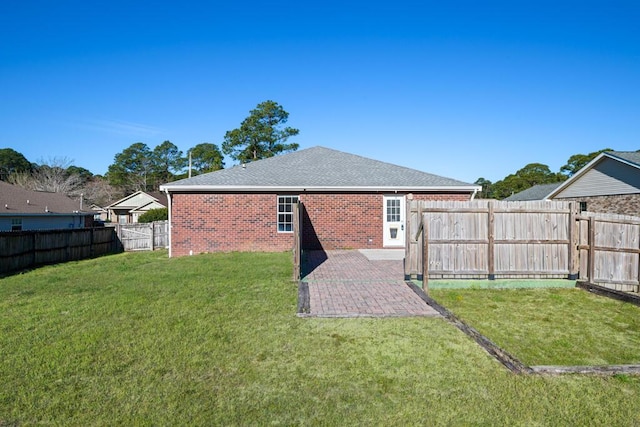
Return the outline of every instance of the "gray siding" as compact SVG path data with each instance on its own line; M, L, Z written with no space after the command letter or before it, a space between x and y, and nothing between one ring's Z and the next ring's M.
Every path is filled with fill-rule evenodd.
M22 218L22 230L44 230L67 229L76 229L84 227L84 217L80 215L56 216L4 216L0 217L0 231L11 231L12 227L12 219L18 218Z
M600 162L565 189L553 198L555 199L581 197L613 195L632 194L640 193L640 171L636 168L612 159L605 157Z

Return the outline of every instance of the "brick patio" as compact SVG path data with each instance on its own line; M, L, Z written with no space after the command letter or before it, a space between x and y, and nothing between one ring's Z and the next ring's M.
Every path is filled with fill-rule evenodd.
M305 253L302 269L302 286L308 286L308 313L300 314L301 316L324 317L394 317L439 316L438 312L428 305L405 283L402 256L404 251L382 250L363 251L353 250L337 250L333 251L312 251Z

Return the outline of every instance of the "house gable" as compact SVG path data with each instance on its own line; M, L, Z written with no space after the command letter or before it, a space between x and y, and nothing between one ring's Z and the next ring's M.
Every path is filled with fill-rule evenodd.
M133 209L147 204L159 200L154 197L142 191L138 191L130 195L111 204L106 208L115 209Z
M136 208L130 210L130 212L134 213L138 212L139 213L143 213L153 209L159 209L166 208L166 206L162 204L158 201L153 201L144 205L136 207Z
M618 156L614 153L603 153L557 189L550 197L556 199L617 195L640 194L640 168L635 163Z

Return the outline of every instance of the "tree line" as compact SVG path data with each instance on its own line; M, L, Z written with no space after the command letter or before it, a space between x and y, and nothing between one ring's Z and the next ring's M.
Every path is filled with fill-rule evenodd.
M238 127L225 133L221 146L206 142L195 145L184 153L168 139L152 148L144 142L137 142L116 154L105 175L94 175L87 169L73 165L70 160L57 158L32 164L20 153L10 148L0 149L0 179L34 190L58 192L77 198L82 194L86 201L104 206L135 191L155 191L162 184L187 177L223 169L225 155L240 163L271 157L282 153L298 150L299 144L287 142L290 137L298 135L300 130L285 126L289 115L278 103L269 100L260 103ZM536 185L563 182L602 152L613 150L606 148L592 153L572 155L558 172L552 172L546 164L531 163L495 183L479 177L474 183L482 187L479 198L502 199Z
M615 151L609 148L605 148L600 150L586 154L575 154L570 157L565 165L560 168L559 172L552 172L547 164L535 163L531 163L526 165L517 171L494 183L481 177L474 182L482 187L481 192L476 196L480 198L501 200L514 194L523 191L536 185L559 183L566 180L577 172L583 167L600 154L607 151Z
M83 197L87 202L104 206L135 191L157 191L162 184L195 175L216 171L224 168L224 154L241 163L273 156L285 152L297 150L299 144L287 142L288 138L297 135L300 130L285 126L289 115L278 103L268 100L257 105L237 129L226 132L221 146L206 142L195 145L184 153L173 143L167 140L152 148L144 142L136 142L115 155L105 175L95 175L85 168L75 166L67 158L55 158L32 163L22 154L11 148L0 148L0 179L32 190L64 193L73 198Z

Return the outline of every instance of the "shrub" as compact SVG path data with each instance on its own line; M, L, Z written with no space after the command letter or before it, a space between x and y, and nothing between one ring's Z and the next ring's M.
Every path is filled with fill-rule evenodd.
M148 223L156 221L162 221L168 219L168 208L160 208L158 209L152 209L141 215L138 220L139 223Z

